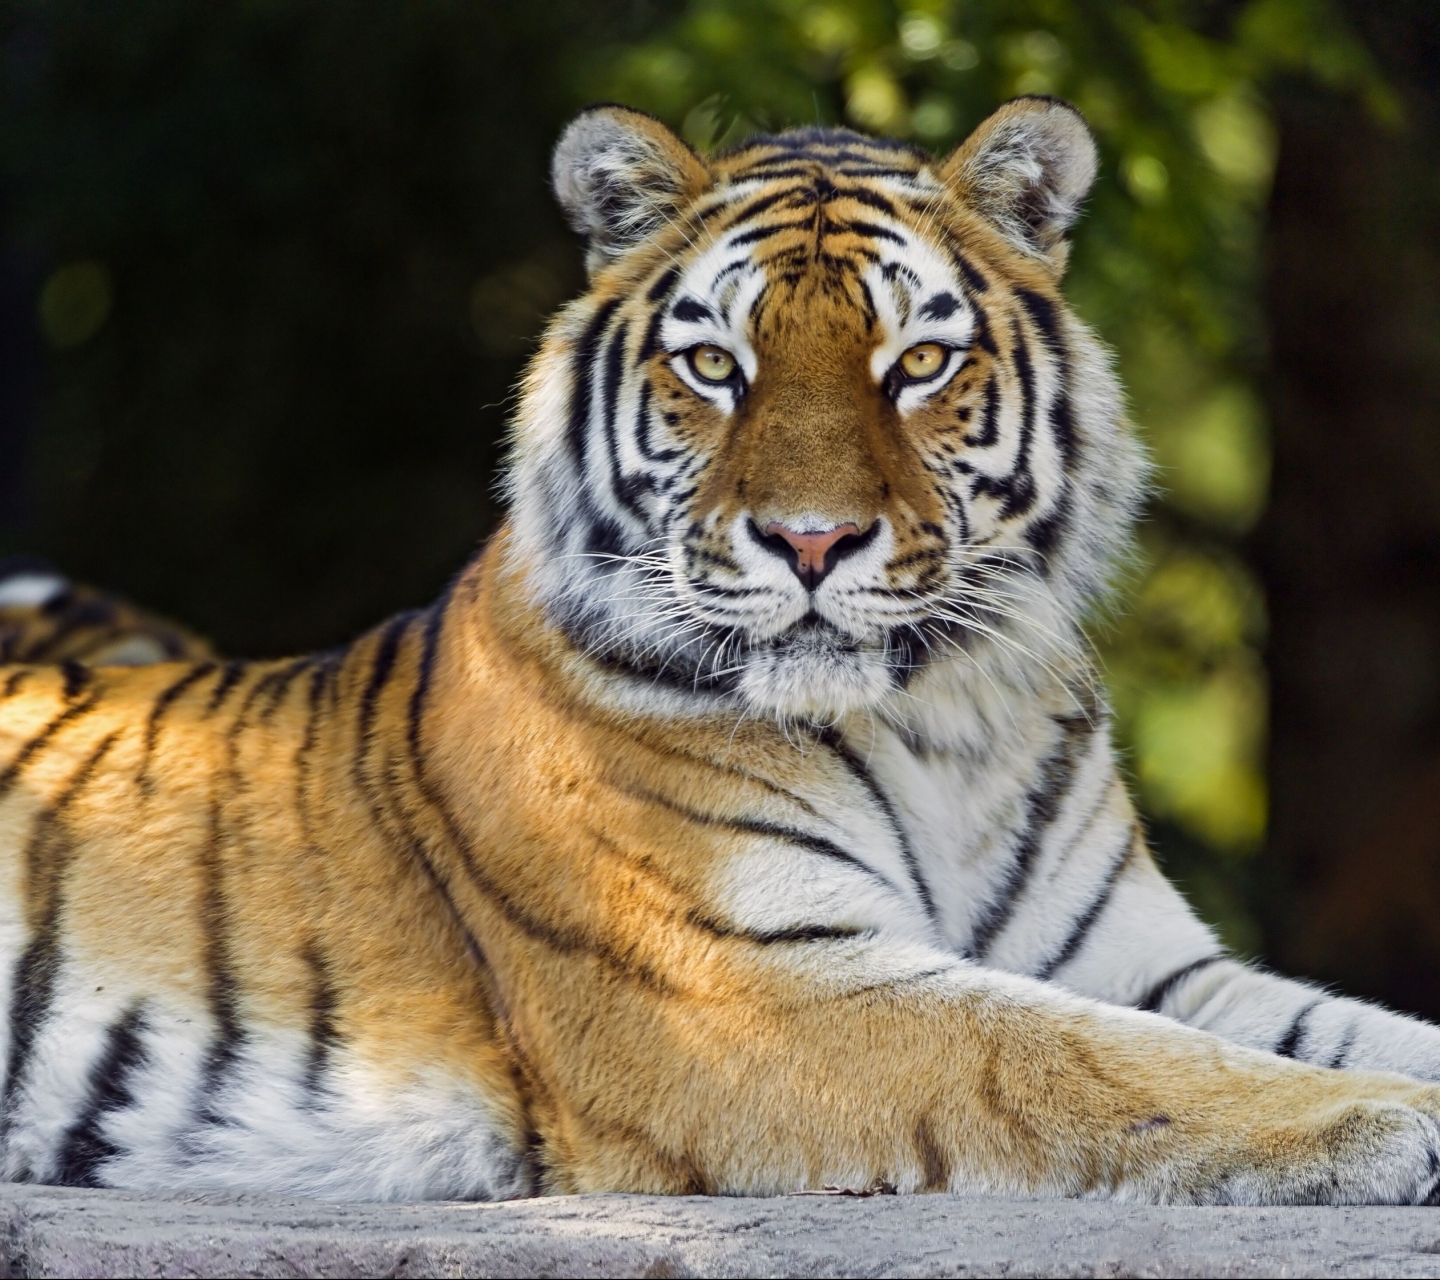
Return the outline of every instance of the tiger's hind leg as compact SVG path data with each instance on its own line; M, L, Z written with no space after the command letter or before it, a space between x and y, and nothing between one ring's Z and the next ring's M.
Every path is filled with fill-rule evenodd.
M135 666L158 662L207 659L215 656L210 644L186 629L96 589L74 584L45 561L30 557L12 557L0 561L0 663L52 665L74 661L86 666Z

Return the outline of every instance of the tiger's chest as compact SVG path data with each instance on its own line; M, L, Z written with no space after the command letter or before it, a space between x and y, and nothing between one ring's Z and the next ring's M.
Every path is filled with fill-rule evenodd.
M1094 712L1056 711L1017 699L1001 715L979 716L972 706L950 704L948 714L903 724L867 719L846 734L846 754L889 813L896 838L922 892L935 939L945 948L984 961L989 942L1024 906L1026 915L1045 914L1045 882L1061 874L1071 850L1084 840L1085 818L1113 781L1113 754L1103 717ZM931 707L947 708L939 697Z

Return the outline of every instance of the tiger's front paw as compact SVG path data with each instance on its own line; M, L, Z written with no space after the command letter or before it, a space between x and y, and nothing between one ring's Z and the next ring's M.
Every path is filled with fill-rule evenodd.
M1366 1099L1340 1103L1297 1127L1283 1126L1250 1134L1250 1150L1240 1158L1239 1166L1225 1173L1197 1198L1202 1202L1250 1205L1344 1204L1409 1205L1440 1203L1440 1109L1437 1098L1416 1099L1422 1105L1391 1099Z

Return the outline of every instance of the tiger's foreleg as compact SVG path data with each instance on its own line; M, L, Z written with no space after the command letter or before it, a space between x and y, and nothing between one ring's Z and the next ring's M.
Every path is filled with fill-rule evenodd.
M1101 1000L1159 1013L1245 1046L1321 1067L1399 1072L1423 1080L1440 1080L1440 1028L1357 1000L1334 996L1315 986L1270 974L1232 959L1175 888L1160 873L1147 851L1139 846L1116 874L1103 849L1075 855L1090 860L1091 893L1076 896L1081 909L1105 896L1082 941L1061 964L1044 973L1043 949L1037 949L1032 973L1055 980L1070 989Z
M795 944L789 960L743 976L743 998L647 996L611 982L597 983L550 1080L556 1110L545 1130L556 1189L683 1193L774 1194L827 1185L862 1187L883 1179L900 1189L1099 1196L1164 1203L1412 1203L1424 1201L1440 1181L1440 1091L1398 1077L1324 1071L1238 1047L1162 1018L1080 1000L1056 989L914 948L834 941Z

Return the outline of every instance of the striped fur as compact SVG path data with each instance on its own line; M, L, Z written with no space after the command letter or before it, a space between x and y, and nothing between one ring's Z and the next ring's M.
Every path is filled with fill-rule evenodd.
M0 561L0 664L55 664L69 662L91 665L140 665L152 662L205 659L213 656L209 645L185 629L146 613L117 598L71 583L42 561L17 557Z
M349 1197L492 1197L581 1190L772 1193L825 1184L1240 1203L1427 1201L1440 1168L1440 1031L1235 964L1154 868L1123 785L1079 624L1125 544L1146 477L1107 357L1059 296L1065 237L1095 170L1089 134L1064 105L1024 99L1004 108L947 162L840 131L801 130L702 160L650 118L614 107L583 114L556 148L556 192L589 246L590 290L558 316L528 374L515 430L511 519L439 601L333 652L285 662L0 669L0 956L5 986L0 1144L6 1177L87 1185L244 1188ZM944 355L932 378L902 377L906 351L929 343ZM721 347L737 372L710 382L689 353ZM807 570L795 542L849 527Z

